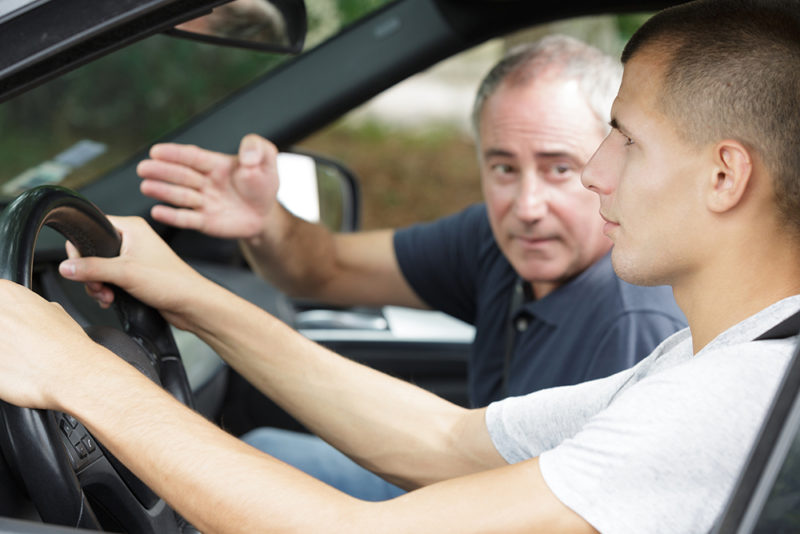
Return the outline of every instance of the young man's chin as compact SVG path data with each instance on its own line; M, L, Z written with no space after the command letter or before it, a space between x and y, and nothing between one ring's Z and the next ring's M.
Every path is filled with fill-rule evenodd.
M634 258L630 255L626 255L622 249L615 245L612 249L611 259L613 268L617 276L624 281L634 285L645 286L649 286L668 285L668 282L657 276L656 270L652 266L648 266L647 262Z

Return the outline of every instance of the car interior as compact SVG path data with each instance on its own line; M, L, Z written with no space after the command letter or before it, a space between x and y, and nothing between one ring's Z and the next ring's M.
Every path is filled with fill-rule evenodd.
M356 231L361 227L362 197L359 178L343 162L297 148L303 140L393 86L453 56L496 38L551 21L608 13L647 13L677 2L650 0L576 0L565 2L533 2L525 0L364 0L339 26L315 33L321 22L311 5L322 0L271 0L285 30L254 43L229 35L197 35L197 22L228 2L221 0L129 0L101 3L84 0L0 0L0 122L25 130L58 130L60 120L80 124L81 116L46 111L66 84L80 84L82 77L102 90L101 80L120 74L104 70L105 58L132 50L144 57L157 54L163 40L240 50L247 73L220 72L217 78L239 78L193 109L183 110L158 132L137 124L109 122L107 139L82 139L78 133L72 146L51 147L45 134L38 159L15 161L14 132L0 143L0 155L12 162L0 174L0 200L6 208L0 220L4 234L0 264L4 277L24 283L48 299L57 302L103 342L118 346L122 357L154 372L165 388L236 436L260 425L303 430L300 425L231 369L199 338L172 328L134 301L104 311L86 296L82 286L59 277L56 265L65 258L64 237L83 242L83 251L114 255L120 244L102 214L148 216L155 202L139 193L136 167L154 141L185 143L234 154L243 135L254 132L271 140L308 172L310 188L283 203L300 211L338 231ZM149 220L165 240L200 273L263 308L317 342L341 354L417 384L461 405L467 405L466 365L473 327L437 312L396 308L342 308L290 298L250 271L236 242L167 227ZM62 526L134 532L193 531L184 522L170 523L168 506L107 453L104 469L93 471L87 467L105 451L78 422L61 413L36 414L4 404L0 493L0 530L11 532L67 532ZM777 532L799 523L800 481L798 433L800 429L800 356L795 356L770 415L717 532ZM133 95L137 80L158 86L158 78L182 69L174 63L157 72L141 71L128 82ZM131 99L132 116L148 117L147 101ZM123 502L105 500L105 493L126 493ZM137 137L118 150L115 143L124 136ZM55 107L80 107L81 103L55 101ZM87 504L95 512L91 519L81 514ZM214 77L214 64L199 66ZM120 91L113 99L128 99L128 91ZM193 52L182 47L175 57Z

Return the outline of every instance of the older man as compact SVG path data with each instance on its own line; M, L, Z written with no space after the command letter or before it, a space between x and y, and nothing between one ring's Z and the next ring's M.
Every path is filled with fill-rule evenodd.
M398 305L439 309L478 326L470 365L470 397L476 407L505 396L597 378L629 367L684 322L667 288L645 289L631 286L614 277L607 254L612 243L603 235L596 197L580 185L580 172L607 132L609 106L619 83L619 65L597 50L568 37L556 36L511 51L482 81L472 114L477 136L485 203L434 223L398 230L335 234L291 215L276 202L277 178L274 147L256 135L244 138L238 158L187 146L157 145L139 166L143 193L183 208L158 205L151 211L155 220L224 237L241 238L252 267L290 294L346 305ZM502 348L508 339L512 344L505 359ZM517 331L516 335L507 331L514 318ZM520 303L511 305L517 288Z
M614 275L608 253L611 243L603 233L597 197L580 185L580 172L608 130L609 107L619 83L620 64L586 44L564 36L554 36L512 50L483 78L472 110L485 203L438 221L405 229L336 235L291 215L276 202L277 178L274 147L256 135L244 138L238 159L188 146L164 145L153 147L151 160L141 162L142 192L190 210L157 205L151 214L159 221L220 236L241 238L250 264L278 286L293 294L345 305L402 305L441 310L477 326L469 366L469 389L472 406L484 406L503 397L600 378L631 366L686 323L668 288L645 288L629 285ZM331 447L307 435L260 428L243 436L250 443L355 496L376 499L397 495L399 490L360 468Z
M0 282L0 299L7 304L0 315L0 397L15 404L66 411L84 422L104 444L201 531L360 532L709 532L735 483L798 339L764 336L800 310L800 193L796 141L800 136L796 96L800 91L800 1L702 0L661 12L635 33L624 54L625 74L612 111L613 128L584 171L583 183L600 197L606 232L614 242L612 260L621 277L641 283L670 284L691 326L669 338L634 368L600 380L504 400L470 411L324 350L264 312L201 277L174 254L141 220L113 219L124 235L121 258L73 258L59 268L71 280L114 282L157 307L176 325L197 332L253 383L358 462L416 491L386 502L367 503L351 498L245 445L186 408L129 365L94 343L66 313L16 284ZM92 286L92 294L107 302L108 288Z

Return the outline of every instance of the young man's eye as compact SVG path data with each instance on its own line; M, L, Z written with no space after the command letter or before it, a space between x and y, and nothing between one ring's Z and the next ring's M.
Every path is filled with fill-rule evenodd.
M617 133L624 138L624 146L629 146L634 144L633 140L620 130L616 122L612 120L610 124L612 128L612 131Z
M624 146L629 146L634 144L634 141L623 132L620 128L619 124L616 119L612 119L609 124L613 132L617 132L620 135L625 139Z

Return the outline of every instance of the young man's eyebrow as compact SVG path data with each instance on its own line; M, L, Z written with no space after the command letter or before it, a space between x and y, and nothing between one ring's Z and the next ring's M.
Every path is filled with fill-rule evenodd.
M611 128L623 133L627 135L627 129L622 125L619 122L615 117L612 117L610 121L609 120L609 125Z

